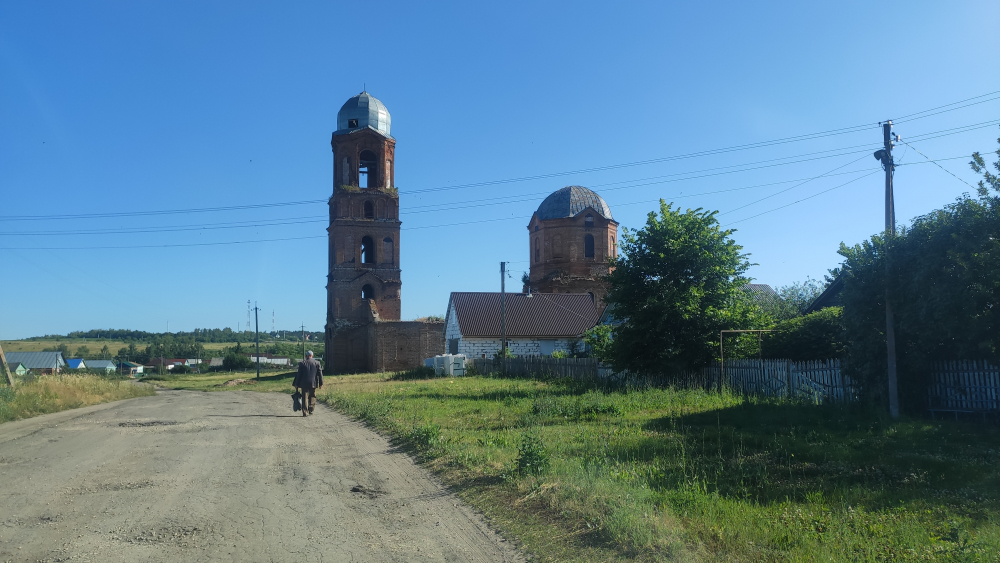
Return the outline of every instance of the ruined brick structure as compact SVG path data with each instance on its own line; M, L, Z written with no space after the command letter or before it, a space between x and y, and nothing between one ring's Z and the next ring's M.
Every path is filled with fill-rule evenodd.
M326 370L331 373L401 370L422 365L423 359L444 352L443 323L401 322L400 222L398 193L394 187L394 153L396 140L390 135L390 116L384 105L371 95L364 92L347 101L338 114L338 124L331 141L334 157L334 191L330 199L328 292L326 336Z
M608 273L607 259L617 255L617 223L613 219L609 206L597 193L580 186L569 186L552 193L540 205L528 224L530 261L529 284L531 292L550 293L590 293L598 307L602 307L607 288L601 278Z

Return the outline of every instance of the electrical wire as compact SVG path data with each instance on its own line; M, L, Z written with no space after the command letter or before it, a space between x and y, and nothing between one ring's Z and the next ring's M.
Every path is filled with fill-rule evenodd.
M923 153L914 147L912 147L908 142L900 140L898 141L905 144L914 150L928 161L958 180L976 191L977 188L968 182L963 179L959 177L936 162L932 160Z
M730 225L740 223L778 210L783 209L818 196L840 188L867 177L880 171L881 170L876 170L864 175L839 185L798 200L757 214L740 220L729 222Z

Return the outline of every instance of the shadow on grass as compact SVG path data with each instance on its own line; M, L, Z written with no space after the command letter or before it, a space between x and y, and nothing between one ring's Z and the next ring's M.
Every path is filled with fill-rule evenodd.
M790 500L802 501L816 494L848 504L859 504L873 508L898 506L900 502L916 501L935 506L969 502L971 498L996 499L1000 493L1000 434L993 429L965 423L904 419L896 421L856 408L747 400L741 405L672 417L653 418L644 425L645 431L655 433L619 439L608 445L598 463L625 463L652 469L648 471L647 484L656 490L671 490L694 482L721 496L765 504Z

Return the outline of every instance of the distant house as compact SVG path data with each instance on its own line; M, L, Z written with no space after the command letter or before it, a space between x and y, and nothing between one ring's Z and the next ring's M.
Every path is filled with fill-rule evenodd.
M65 360L69 369L86 369L88 367L82 358L70 358Z
M215 367L221 368L223 365L223 358L221 357L214 357L210 359L209 363L209 367L212 368L217 368Z
M826 288L809 306L804 312L806 315L829 307L842 306L842 301L841 297L844 286L843 276L837 276Z
M748 283L743 286L744 291L746 291L755 302L759 306L766 311L772 311L780 309L782 303L782 299L778 294L770 285L764 284L760 284Z
M21 363L26 369L35 374L39 375L59 373L67 364L61 352L10 352L5 354L8 364Z
M99 371L103 370L106 373L111 373L116 372L117 367L113 360L91 359L86 361L86 367L91 370Z
M156 357L151 359L142 366L145 368L154 371L161 367L168 370L173 368L173 360L167 359L163 359Z
M132 376L143 373L143 366L139 364L126 361L124 361L119 363L118 369L122 371L126 374Z
M254 353L246 355L253 361L263 364L269 364L275 366L291 366L291 358L282 356L278 356L270 354L260 354L258 359L258 355Z
M586 293L514 293L505 295L507 349L516 356L549 355L557 351L569 351L585 332L597 324L601 318L603 309L598 309L592 296ZM501 345L501 294L497 292L452 292L449 302L445 325L447 352L454 354L463 354L470 358L491 357L500 351Z
M8 363L8 367L10 370L11 374L16 375L22 377L28 373L28 369L20 362L14 363Z

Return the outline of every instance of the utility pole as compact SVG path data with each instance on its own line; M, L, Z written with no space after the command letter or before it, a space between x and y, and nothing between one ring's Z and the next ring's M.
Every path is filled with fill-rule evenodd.
M890 276L889 251L893 239L895 235L895 224L893 182L894 164L891 151L893 146L892 120L882 123L884 148L876 152L874 156L881 162L885 173L885 241L886 295L886 328L887 350L887 365L889 410L892 418L899 418L899 409L896 356L893 313L890 302L889 281Z
M14 387L14 381L8 365L1 344L0 346L0 369L2 369L6 378L7 383L10 387Z
M253 311L254 309L255 331L256 353L256 378L259 379L260 375L260 360L259 337L259 332L258 313L259 309L255 301Z
M302 334L301 332L302 348L302 355L303 361L305 358L305 342L304 327L304 323L301 323L301 328Z
M500 262L501 292L501 298L500 302L501 310L501 353L503 374L506 378L507 372L507 352L506 329L505 289L505 262Z

